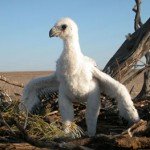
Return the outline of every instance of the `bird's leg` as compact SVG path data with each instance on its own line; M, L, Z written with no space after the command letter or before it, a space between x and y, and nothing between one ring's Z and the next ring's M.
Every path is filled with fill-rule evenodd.
M98 86L93 90L91 90L93 91L89 93L89 96L87 100L86 116L86 121L88 133L89 136L94 136L96 132L97 119L99 114L100 106L100 91Z
M60 88L59 93L59 99L58 97L59 101L58 99L60 113L61 115L64 126L64 130L66 133L70 133L72 131L70 131L71 129L71 125L73 121L74 117L73 105L71 101L66 97L62 90L64 88Z

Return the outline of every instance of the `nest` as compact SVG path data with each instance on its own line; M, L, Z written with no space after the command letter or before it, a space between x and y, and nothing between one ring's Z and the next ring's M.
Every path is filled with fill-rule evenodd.
M13 99L1 90L0 95L0 110L1 108L0 117L0 139L1 143L20 143L21 146L23 146L22 142L26 142L38 147L45 147L53 149L84 149L88 147L96 149L110 147L110 149L115 148L121 147L130 148L146 148L150 146L148 143L150 143L150 123L148 122L150 120L149 115L145 115L145 111L147 114L150 110L150 101L140 101L135 104L138 109L141 117L142 118L148 121L145 121L142 120L129 128L124 124L118 116L118 112L116 108L116 104L113 100L109 100L106 104L106 100L103 96L102 100L101 98L102 104L106 108L101 109L98 121L97 134L94 138L90 138L86 136L84 131L86 130L85 119L85 111L86 107L84 103L82 104L75 103L74 106L75 114L75 118L74 122L71 127L73 133L66 135L63 130L63 125L61 122L61 118L58 109L58 105L57 94L50 100L41 99L41 104L36 107L33 115L27 112L21 113L18 107L21 101ZM27 146L30 145L26 145L26 148L31 149L35 149ZM79 127L81 125L82 129ZM17 147L15 144L15 148ZM78 124L79 126L75 125Z

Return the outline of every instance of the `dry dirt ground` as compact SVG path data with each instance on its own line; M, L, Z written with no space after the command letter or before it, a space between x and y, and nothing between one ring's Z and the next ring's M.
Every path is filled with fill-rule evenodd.
M37 71L33 72L0 72L0 76L3 75L5 77L11 82L19 83L24 85L28 83L30 80L37 77L46 76L50 74L50 71ZM6 83L2 81L0 81L0 87L5 90L6 90L6 91L9 95L13 96L15 92L16 93L21 94L22 92L22 88L17 87Z
M106 113L105 110L102 110L99 117L98 122L98 127L97 132L100 134L110 134L114 135L115 134L119 134L127 128L126 125L124 125L117 120L116 116L112 116L114 115L110 112ZM0 76L2 75L6 77L10 82L13 82L23 84L25 85L28 81L36 77L46 76L50 74L52 72L48 71L37 71L35 72L0 72ZM7 94L11 96L12 98L14 97L18 99L20 99L20 95L22 94L22 88L15 86L9 84L2 81L0 81L0 88L7 92ZM110 145L106 143L106 147L100 144L103 143L103 138L105 139L106 137L100 138L102 137L97 137L96 139L92 140L87 138L80 141L81 140L73 142L79 144L80 142L80 145L89 146L89 147L94 149L98 149L102 146L103 149L106 149L107 145ZM131 94L133 98L138 94L141 89L143 82L143 75L141 75L139 76L128 84L127 87L130 92L132 88L132 90ZM149 121L150 119L150 103L145 102L146 101L142 102L136 102L136 106L138 109L141 117L146 120ZM0 149L24 149L20 144L18 146L17 143L12 144L8 144L8 147L6 148L6 144L2 143L0 143ZM78 125L80 125L84 130L86 129L85 124L85 119L77 121ZM39 149L41 148L36 148L26 143L25 142L26 148L27 149ZM135 144L135 150L137 146L138 147L139 146ZM125 143L128 145L129 142ZM119 149L124 149L122 148L116 148ZM109 149L112 149L110 146ZM78 115L75 116L79 117ZM82 149L82 147L79 148ZM118 141L121 142L123 141ZM149 142L148 140L147 143Z

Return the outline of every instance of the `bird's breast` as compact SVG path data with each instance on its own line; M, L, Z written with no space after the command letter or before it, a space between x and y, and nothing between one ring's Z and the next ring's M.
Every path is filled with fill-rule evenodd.
M62 83L64 88L64 92L65 91L67 95L70 95L70 98L75 99L81 99L86 98L88 93L89 93L90 85L92 79L92 75L88 73L82 72L82 71L75 74L63 74L59 75L60 81L60 83Z
M60 84L62 84L67 95L70 95L71 98L78 98L87 97L85 96L89 93L90 85L90 84L92 80L92 73L89 65L83 62L77 63L73 62L71 63L66 59L59 59L59 61L57 63L57 67L56 71L58 80L59 80Z

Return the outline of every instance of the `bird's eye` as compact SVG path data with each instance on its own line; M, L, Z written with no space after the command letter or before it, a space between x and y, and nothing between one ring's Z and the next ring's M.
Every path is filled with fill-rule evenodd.
M66 26L65 24L61 26L62 30L65 30L67 28L67 24Z

